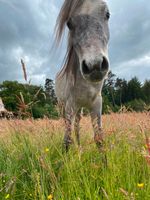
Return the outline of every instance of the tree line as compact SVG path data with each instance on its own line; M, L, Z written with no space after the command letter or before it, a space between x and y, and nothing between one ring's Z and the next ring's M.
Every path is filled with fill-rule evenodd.
M108 78L105 82L103 89L103 102L104 112L108 113L110 109L114 112L120 111L119 110L124 107L128 110L131 111L136 111L138 112L146 110L149 111L150 109L150 80L145 80L145 82L141 83L137 77L133 77L131 80L127 81L127 80L116 77L116 75L111 72L108 74Z
M6 109L13 112L17 116L24 118L28 117L41 118L45 116L51 118L58 118L59 116L58 112L57 101L54 90L54 81L50 79L46 79L44 87L25 83L27 84L20 83L16 81L5 81L0 84L0 96L4 103ZM129 111L135 111L140 112L145 110L150 111L150 80L146 80L142 84L137 77L135 77L128 81L124 79L119 78L111 72L110 72L106 81L105 81L102 93L103 99L103 113L117 112L124 108Z

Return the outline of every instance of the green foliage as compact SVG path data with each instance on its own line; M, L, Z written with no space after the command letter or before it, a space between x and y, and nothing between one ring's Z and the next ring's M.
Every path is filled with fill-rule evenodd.
M108 75L108 78L105 82L103 88L103 93L106 97L107 96L108 99L112 105L113 106L115 106L114 91L115 79L115 75L110 71Z
M32 108L32 114L36 120L37 117L38 118L43 118L46 112L45 108L40 106L41 105L36 104L38 105L34 105Z
M142 112L145 108L145 102L143 100L139 99L135 99L131 101L126 104L126 108L127 106L128 108L137 112Z
M53 80L49 79L46 79L45 82L45 91L47 98L47 100L51 102L52 104L56 105L57 104L57 100L55 94L54 88L54 84Z
M144 83L143 88L142 86L143 98L145 102L150 104L150 80L146 80Z
M2 97L4 104L8 110L13 111L17 111L17 104L16 95L19 95L20 91L21 92L25 93L25 89L23 85L24 84L21 84L16 81L5 81L1 84L0 85L0 97Z
M122 106L125 105L125 106L130 108L130 110L139 111L144 111L145 109L145 107L149 107L150 103L150 81L148 80L147 79L143 85L142 85L136 76L127 82L125 79L115 78L115 75L110 72L108 78L109 79L105 81L103 91L103 112L105 113L109 113L109 110L115 112L119 111Z
M32 114L34 117L35 118L42 118L47 117L55 119L59 118L58 117L58 113L55 106L54 105L50 103L51 104L45 104L43 107L38 104L34 105L32 108Z
M45 106L44 107L47 112L47 116L51 118L57 119L59 117L58 114L56 106L53 104L45 104Z
M52 118L58 118L58 113L56 108L57 104L57 101L54 89L54 82L50 79L46 79L45 82L44 88L40 86L25 84L18 83L17 81L5 81L0 84L0 96L2 99L6 108L7 109L25 117L31 116L35 118L42 118L46 116ZM104 86L102 91L103 101L103 113L118 112L122 106L126 106L130 108L130 110L142 111L146 108L149 108L150 104L150 80L146 80L142 86L139 80L135 77L128 81L124 79L117 78L111 71L108 75L108 79L105 81Z
M112 112L113 110L113 106L109 100L108 96L107 95L103 95L103 107L102 112L106 114L108 114Z
M142 94L141 84L139 80L135 77L133 78L128 82L127 97L127 101L132 101L130 100L138 99L142 98L143 95Z
M12 111L16 113L20 113L18 114L24 116L31 116L35 118L42 118L45 116L52 117L56 118L58 115L55 106L56 102L56 98L54 95L53 83L51 79L51 84L52 88L51 89L53 93L53 96L46 91L40 86L25 84L18 83L17 81L5 81L1 84L0 85L0 97L2 97L5 106L7 110Z

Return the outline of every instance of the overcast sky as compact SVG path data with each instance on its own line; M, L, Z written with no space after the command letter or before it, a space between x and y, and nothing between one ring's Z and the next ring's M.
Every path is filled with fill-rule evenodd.
M34 84L41 84L43 85L46 78L50 78L54 79L56 73L61 66L66 48L66 42L62 44L60 49L55 52L50 51L54 39L53 35L55 22L63 0L0 0L0 83L4 80L12 80L23 81L23 76L20 63L20 59L23 58L26 64L28 77ZM144 0L107 0L111 14L110 23L110 34L111 36L109 46L109 54L112 73L113 71L118 77L129 79L136 76L142 81L146 79L150 79L150 1Z

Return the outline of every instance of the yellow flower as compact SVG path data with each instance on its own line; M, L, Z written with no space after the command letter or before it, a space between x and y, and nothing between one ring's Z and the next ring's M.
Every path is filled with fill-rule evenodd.
M51 193L48 197L48 200L53 200L53 195Z
M144 187L144 183L139 183L136 185L140 188L143 188Z
M47 154L49 152L49 148L46 148L45 151Z
M5 197L5 199L8 199L10 196L10 194L7 194Z

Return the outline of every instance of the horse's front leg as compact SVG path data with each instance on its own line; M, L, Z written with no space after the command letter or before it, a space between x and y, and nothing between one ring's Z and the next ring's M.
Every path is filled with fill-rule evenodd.
M81 108L77 113L75 117L75 121L74 128L76 138L78 146L80 146L80 133L79 135L80 129L80 125L79 125L81 118Z
M66 106L65 111L65 128L64 143L66 152L68 152L70 144L74 143L73 142L73 140L71 136L72 130L72 124L74 116L74 110L68 106Z
M98 96L94 102L91 110L91 118L94 131L94 139L97 146L99 150L102 150L103 149L104 139L104 134L102 130L101 114L102 110L102 97L100 96Z

